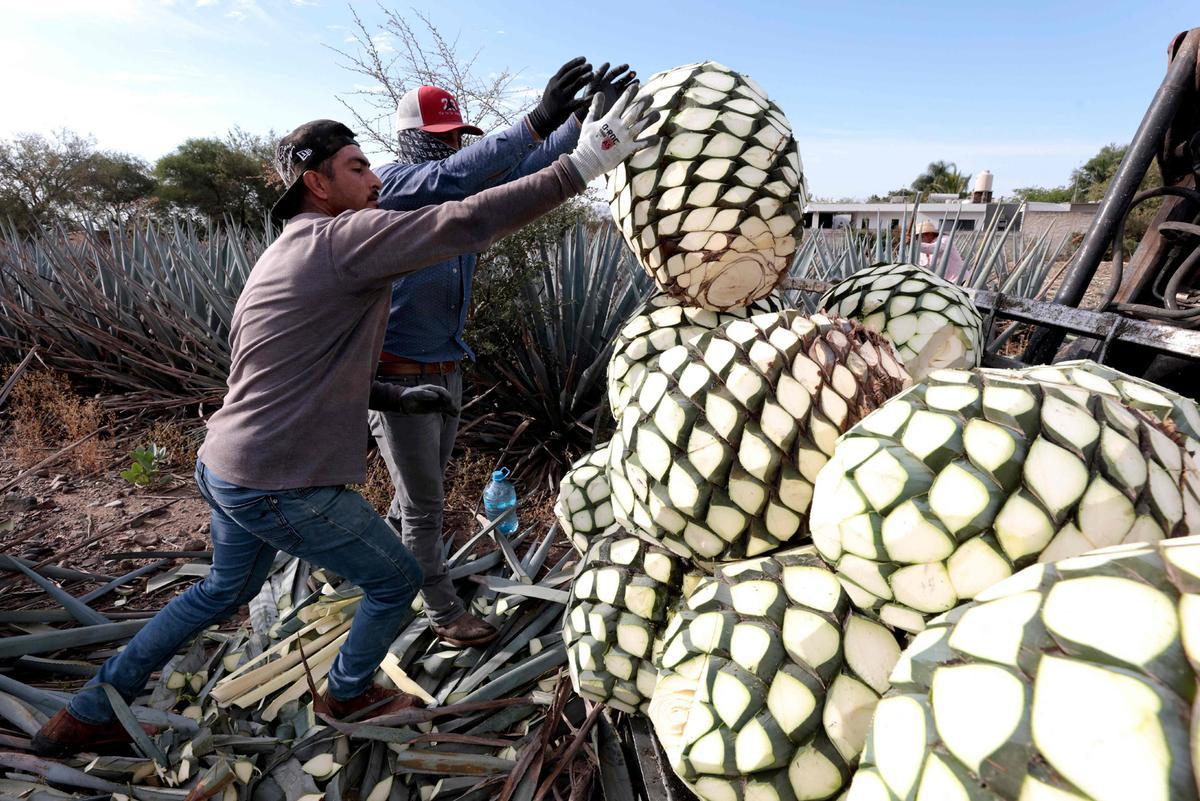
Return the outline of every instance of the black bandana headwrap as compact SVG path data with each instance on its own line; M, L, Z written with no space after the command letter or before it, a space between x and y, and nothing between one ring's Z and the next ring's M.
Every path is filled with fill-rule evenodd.
M456 152L453 148L430 134L418 128L404 129L397 132L397 162L408 164L418 164L447 158Z

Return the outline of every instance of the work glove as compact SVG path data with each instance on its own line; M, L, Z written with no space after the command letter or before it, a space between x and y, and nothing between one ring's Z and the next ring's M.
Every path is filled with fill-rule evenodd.
M605 101L603 108L609 108L636 78L637 72L629 70L627 63L610 70L608 63L604 63L593 74L585 96L587 101L574 111L577 119L582 122L590 106L590 102L597 93L603 94Z
M538 137L544 139L564 122L579 108L587 108L588 96L576 97L580 90L589 84L593 78L591 66L584 57L577 57L563 65L547 84L540 102L527 117L528 123Z
M372 383L368 405L372 410L410 415L429 414L443 414L449 416L458 416L460 409L450 392L444 387L428 384L409 387L378 381Z
M656 135L641 139L636 138L659 119L659 112L645 113L652 99L648 96L634 101L639 85L634 82L605 112L603 94L598 94L593 98L590 111L583 123L577 145L568 157L585 183L601 176L614 168L634 153L658 143L660 137Z

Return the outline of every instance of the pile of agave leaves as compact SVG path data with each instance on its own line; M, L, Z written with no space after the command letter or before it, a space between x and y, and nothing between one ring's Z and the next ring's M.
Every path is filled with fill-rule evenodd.
M295 558L281 555L260 594L251 602L249 623L234 631L209 630L173 659L130 707L109 690L120 719L136 740L126 756L79 755L51 761L28 753L29 738L110 653L145 623L150 613L121 612L120 596L207 572L207 560L192 560L164 574L161 561L115 579L3 557L9 587L31 580L58 604L54 609L0 611L0 798L53 799L110 797L154 801L258 799L262 801L492 799L519 801L585 799L599 781L607 798L633 798L613 726L599 707L574 696L563 668L567 659L559 625L578 558L553 527L540 535L531 527L507 537L496 532L493 523L448 556L452 577L475 611L499 626L500 637L486 648L454 649L437 642L416 607L392 646L375 680L422 696L427 707L342 723L314 711L311 701L349 627L360 598L357 589ZM139 722L159 727L158 735L146 735Z

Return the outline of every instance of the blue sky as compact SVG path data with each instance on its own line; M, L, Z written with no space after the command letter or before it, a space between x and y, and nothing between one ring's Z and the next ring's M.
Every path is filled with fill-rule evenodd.
M596 61L628 61L644 76L680 64L711 58L753 76L785 110L795 130L814 196L859 197L907 184L933 158L954 161L964 173L992 169L999 192L1030 184L1065 184L1071 170L1108 142L1128 142L1165 71L1165 48L1173 34L1200 22L1192 3L1157 0L1138 2L874 2L607 2L602 4L522 0L433 2L414 1L392 7L422 10L470 51L482 49L477 65L483 73L506 67L520 72L523 84L538 88L564 60L581 53ZM363 81L340 68L328 46L351 48L352 19L346 3L325 0L0 0L5 25L0 30L0 135L65 128L94 135L100 145L154 159L191 136L219 135L236 125L253 132L284 131L309 118L348 116L335 98ZM353 3L368 25L382 19L376 3Z

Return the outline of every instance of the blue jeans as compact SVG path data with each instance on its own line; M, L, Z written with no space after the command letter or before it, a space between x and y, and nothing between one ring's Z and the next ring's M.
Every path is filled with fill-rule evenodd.
M162 668L180 648L207 627L224 621L257 594L266 579L278 549L344 577L362 589L363 596L348 635L328 673L329 692L336 700L348 700L365 691L410 609L410 603L422 585L422 573L416 561L391 528L359 494L340 486L268 491L245 488L225 482L198 461L195 476L200 493L210 505L213 558L210 575L175 598L151 619L120 653L109 659L68 705L72 716L95 725L113 719L112 709L99 683L109 683L129 702L142 693L152 673Z

